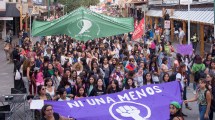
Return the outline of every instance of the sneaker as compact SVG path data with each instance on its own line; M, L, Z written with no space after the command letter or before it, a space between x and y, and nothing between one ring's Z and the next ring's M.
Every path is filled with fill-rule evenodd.
M196 93L196 91L193 91L194 96Z

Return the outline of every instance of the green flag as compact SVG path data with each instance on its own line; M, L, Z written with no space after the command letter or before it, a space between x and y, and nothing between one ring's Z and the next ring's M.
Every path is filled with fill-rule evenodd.
M106 37L110 36L117 35L134 31L134 25L133 18L116 18L108 16L102 15L104 14L99 14L92 11L83 7L81 7L77 9L66 15L61 17L58 19L48 22L35 21L33 22L32 33L33 36L47 36L54 35L65 34L77 40L85 41L90 40L96 38Z

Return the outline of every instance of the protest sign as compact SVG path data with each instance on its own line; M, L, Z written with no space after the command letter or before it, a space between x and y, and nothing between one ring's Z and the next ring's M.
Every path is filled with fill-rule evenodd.
M57 102L51 101L45 101L45 104L49 104L53 105L54 111L64 116L76 118L78 120L135 120L165 120L169 119L169 105L171 101L176 101L181 102L181 96L179 83L176 81L162 84L158 84L143 86L142 87L124 91L117 93L93 97L87 97L72 101L61 101Z
M164 28L169 29L170 27L170 20L165 20L164 23Z
M192 55L193 51L193 49L192 44L182 45L178 45L180 44L176 45L176 49L177 53L180 53L182 55Z

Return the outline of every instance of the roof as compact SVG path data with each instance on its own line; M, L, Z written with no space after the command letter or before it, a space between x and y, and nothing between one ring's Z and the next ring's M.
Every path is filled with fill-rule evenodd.
M212 11L191 11L190 10L190 15L188 15L189 13L186 11L175 11L172 17L171 15L170 18L175 19L181 20L185 20L187 21L190 17L190 21L193 22L198 22L210 24L214 24L214 12Z
M169 18L172 19L181 20L188 21L188 19L189 17L191 22L197 22L209 24L214 24L214 11L211 10L211 8L206 9L206 8L204 9L194 9L190 10L190 14L188 18L188 16L189 12L184 10L180 11L174 11L174 14ZM147 16L158 17L162 17L162 10L149 10L146 14Z
M16 3L6 3L6 11L1 11L0 13L0 17L20 17L20 13L18 9L16 7Z

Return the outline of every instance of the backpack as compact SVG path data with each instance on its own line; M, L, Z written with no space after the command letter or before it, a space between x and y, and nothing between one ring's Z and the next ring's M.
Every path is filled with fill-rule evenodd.
M205 75L204 70L200 70L194 73L194 81L197 82L199 82L197 81L201 78L205 78L206 77L206 73Z
M175 72L171 74L169 79L171 80L169 81L175 81L176 79L177 72Z

